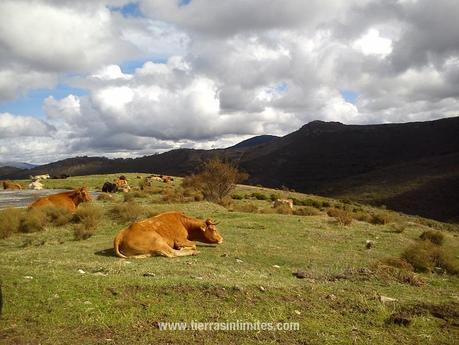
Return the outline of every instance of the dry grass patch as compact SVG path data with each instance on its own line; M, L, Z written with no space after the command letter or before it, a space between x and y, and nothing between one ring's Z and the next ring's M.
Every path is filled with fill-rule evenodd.
M427 230L429 231L425 231L420 235L420 239L424 241L429 241L434 244L438 245L442 245L444 241L444 234L439 231L431 230Z
M342 225L347 226L351 224L353 219L351 214L347 211L335 208L331 208L327 211L327 215L334 218L338 223Z
M459 267L457 261L454 257L455 256L443 248L428 241L421 241L407 248L402 254L402 258L412 265L417 272L432 272L438 270L445 271L446 273L455 275L459 273Z
M306 206L304 207L300 207L295 209L293 212L294 215L303 216L316 216L321 214L321 212L317 209L313 207Z
M0 239L6 238L19 231L20 226L23 213L24 212L20 210L15 208L8 208L10 209L3 210L0 214Z
M131 222L140 219L144 215L145 211L143 207L134 201L129 201L116 205L110 210L110 214L118 221L122 223Z

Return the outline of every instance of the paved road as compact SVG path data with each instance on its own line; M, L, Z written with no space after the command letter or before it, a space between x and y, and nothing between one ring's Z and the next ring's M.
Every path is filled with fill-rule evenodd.
M62 189L44 189L42 190L0 190L0 209L12 207L26 207L33 201L37 198L46 195L62 192L69 191ZM97 193L93 193L92 192L93 196Z

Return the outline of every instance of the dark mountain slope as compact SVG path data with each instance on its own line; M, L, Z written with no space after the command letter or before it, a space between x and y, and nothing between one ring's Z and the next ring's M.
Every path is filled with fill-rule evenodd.
M42 166L29 170L3 174L3 178L26 178L30 175L43 173L79 175L124 172L151 172L182 176L197 171L206 160L217 156L234 161L244 170L250 174L250 183L274 187L286 186L304 192L340 197L378 205L384 204L388 207L414 214L425 215L441 220L458 220L454 215L458 207L457 199L453 193L459 174L459 117L435 121L398 124L372 125L346 125L335 122L314 121L287 136L249 145L236 145L227 149L207 150L179 149L156 155L132 159L109 159L101 157L78 157Z

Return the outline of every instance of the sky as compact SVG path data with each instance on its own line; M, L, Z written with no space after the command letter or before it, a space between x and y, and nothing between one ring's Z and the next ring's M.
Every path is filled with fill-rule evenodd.
M184 0L0 0L0 161L17 161L41 164L75 156L137 157L178 148L215 148L226 147L253 136L262 134L285 135L314 120L337 121L348 124L390 123L432 120L459 115L459 1L454 0Z

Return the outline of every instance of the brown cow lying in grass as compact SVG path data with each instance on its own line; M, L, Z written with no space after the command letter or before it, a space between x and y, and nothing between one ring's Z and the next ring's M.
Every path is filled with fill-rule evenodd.
M6 191L6 189L20 190L22 189L21 185L20 185L9 180L2 181L3 183L3 187Z
M218 233L215 223L208 219L205 221L189 217L179 212L167 212L135 223L120 231L114 240L114 248L116 255L122 258L126 258L130 256L138 257L146 257L154 255L160 255L168 257L172 257L194 255L198 253L196 249L196 241L213 244L219 244L223 242L222 236Z
M90 201L92 197L86 187L82 187L74 190L75 191L64 192L46 196L38 199L31 204L29 208L40 207L45 206L51 204L58 207L62 207L66 208L72 212L74 212L80 203Z

